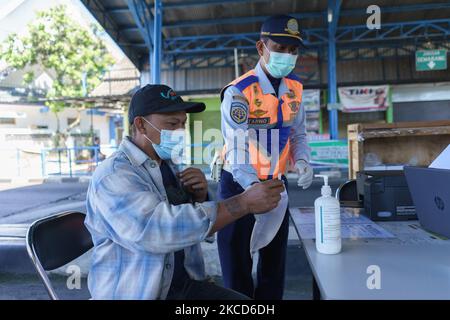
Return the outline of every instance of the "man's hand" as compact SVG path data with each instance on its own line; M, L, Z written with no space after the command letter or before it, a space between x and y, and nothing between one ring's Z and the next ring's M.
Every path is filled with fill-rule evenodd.
M311 166L304 160L298 160L295 165L298 175L298 185L299 187L303 187L303 189L307 189L312 183L313 179L313 170Z
M190 167L177 174L185 190L192 195L194 202L202 202L206 201L208 192L208 186L207 181L205 176L201 170L197 168Z
M267 212L275 208L278 204L281 198L280 194L284 191L284 185L283 181L279 180L270 180L254 184L241 194L243 203L246 206L247 212L255 214Z
M268 181L256 183L249 187L242 193L222 201L218 202L217 218L209 234L210 235L221 229L228 224L248 214L265 213L275 208L281 199L281 194L284 189L284 183L280 180L268 180Z

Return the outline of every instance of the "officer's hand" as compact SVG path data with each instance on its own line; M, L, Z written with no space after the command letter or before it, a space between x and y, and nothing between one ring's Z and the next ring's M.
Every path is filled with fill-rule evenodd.
M243 202L246 206L247 212L255 214L260 213L265 213L275 208L278 204L281 198L280 194L284 191L284 183L280 180L270 180L254 184L251 187L247 188L245 192L241 194Z
M178 176L182 185L186 191L191 194L195 202L202 202L206 201L208 192L208 186L207 181L205 176L201 170L197 168L190 167L178 173Z
M311 166L304 160L298 160L295 165L296 170L298 174L298 185L299 187L303 187L303 189L307 189L312 183L313 179L313 170Z

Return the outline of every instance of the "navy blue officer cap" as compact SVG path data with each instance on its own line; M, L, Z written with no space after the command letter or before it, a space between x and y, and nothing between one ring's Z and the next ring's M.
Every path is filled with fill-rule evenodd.
M287 15L276 15L270 17L264 21L261 30L261 37L266 37L280 44L287 45L304 46L302 37L301 36L297 19L291 16Z

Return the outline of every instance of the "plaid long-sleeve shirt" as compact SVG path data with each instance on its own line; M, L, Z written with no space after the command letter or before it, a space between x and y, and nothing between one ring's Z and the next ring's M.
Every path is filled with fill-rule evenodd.
M216 219L217 207L214 202L204 202L200 204L183 204L175 206L168 203L159 166L126 137L116 153L104 161L97 169L92 177L87 196L87 214L85 223L92 236L94 245L91 268L88 277L88 286L93 299L165 299L172 280L174 264L174 252L183 249L185 254L184 266L189 276L195 280L205 279L204 264L200 243L208 234ZM171 165L172 170L176 171L176 167Z

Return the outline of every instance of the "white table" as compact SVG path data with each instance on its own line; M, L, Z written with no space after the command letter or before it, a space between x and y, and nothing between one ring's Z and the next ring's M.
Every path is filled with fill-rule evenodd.
M318 253L315 247L315 239L302 239L299 230L301 226L293 219L297 233L301 241L314 277L314 298L331 299L348 299L352 300L367 299L450 299L450 240L442 240L420 229L418 221L402 222L383 222L377 223L393 234L396 238L378 239L363 238L343 239L341 253L336 255L327 255ZM375 276L373 272L378 268L380 289L373 288L373 282L369 281L369 287L367 281Z

